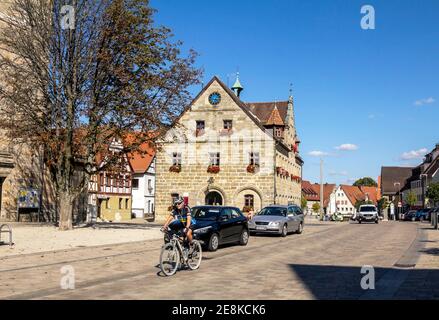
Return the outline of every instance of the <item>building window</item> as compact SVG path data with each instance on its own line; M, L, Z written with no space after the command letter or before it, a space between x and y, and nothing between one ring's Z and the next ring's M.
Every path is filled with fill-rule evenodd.
M220 153L211 153L209 154L210 160L210 165L213 166L220 166Z
M129 199L127 199L129 198L125 199L125 208L128 209L129 209Z
M283 136L283 131L281 127L275 127L274 129L274 133L275 137L280 138L284 137Z
M123 199L121 198L119 198L119 209L122 209L122 203Z
M200 136L200 135L204 134L205 128L205 121L203 120L198 120L200 121L196 121L196 136Z
M225 120L223 121L224 127L223 125L224 130L232 130L233 124L232 120Z
M250 155L250 165L260 166L258 165L260 165L259 158L259 153L255 152L251 152Z
M203 120L198 120L200 121L196 121L196 129L199 130L205 130L205 121Z
M139 187L139 179L133 179L132 184L132 188L134 189L138 189Z
M248 207L254 208L254 196L249 194L244 196L245 200L245 206Z
M105 202L105 209L109 209L110 208L109 205L109 199L104 200Z
M173 166L181 166L182 160L182 158L181 153L173 153L172 158L172 162Z
M148 189L150 192L151 194L152 190L152 183L151 179L148 179Z

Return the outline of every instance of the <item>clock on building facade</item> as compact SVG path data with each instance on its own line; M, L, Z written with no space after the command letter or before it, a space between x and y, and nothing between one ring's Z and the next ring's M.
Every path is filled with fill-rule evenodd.
M215 93L210 94L209 99L209 103L214 106L220 105L219 104L221 101L221 95L217 92L213 92Z

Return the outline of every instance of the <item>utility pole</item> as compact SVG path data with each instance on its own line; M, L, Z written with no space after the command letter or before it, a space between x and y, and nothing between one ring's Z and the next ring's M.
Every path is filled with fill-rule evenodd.
M324 202L324 198L323 200L324 195L323 182L323 159L320 159L320 220L323 220L324 208L323 210Z

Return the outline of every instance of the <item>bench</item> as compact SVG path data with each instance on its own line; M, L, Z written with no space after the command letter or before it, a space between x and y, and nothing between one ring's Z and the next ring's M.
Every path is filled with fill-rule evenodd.
M0 224L0 245L5 244L9 244L9 246L11 246L13 245L12 238L12 229L10 225L6 224L2 224L1 226ZM1 240L1 237L2 233L9 233L9 243L6 243ZM6 228L8 230L3 230Z

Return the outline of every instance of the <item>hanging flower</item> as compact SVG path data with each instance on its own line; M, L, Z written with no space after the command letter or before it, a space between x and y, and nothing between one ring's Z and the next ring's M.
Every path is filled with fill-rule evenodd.
M179 173L181 172L181 165L174 165L170 167L169 170L170 172Z
M210 173L216 174L220 172L220 167L215 165L209 165L207 169L207 172Z

